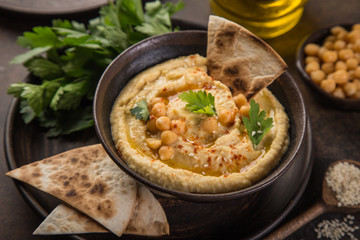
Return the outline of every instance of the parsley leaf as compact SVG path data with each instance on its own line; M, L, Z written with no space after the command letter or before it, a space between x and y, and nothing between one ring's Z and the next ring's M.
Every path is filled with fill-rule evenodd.
M273 119L271 118L266 118L265 120L266 114L266 110L262 110L259 114L260 108L260 107L258 103L257 103L252 99L251 98L250 103L249 118L245 117L241 117L244 123L251 141L255 147L259 144L266 133L274 126L273 123Z
M15 83L10 85L7 92L20 100L20 112L25 123L35 120L43 127L48 129L48 135L53 137L67 134L93 126L91 106L97 83L103 72L113 59L128 47L150 36L173 31L170 16L184 7L181 1L177 4L169 3L162 4L160 1L146 2L144 8L141 0L115 0L100 8L98 17L90 20L87 24L66 20L54 19L51 26L38 26L18 37L17 43L29 51L14 57L10 63L23 64L32 75L36 77L36 83ZM143 109L140 114L141 118L148 118Z
M149 114L147 103L146 100L141 100L143 101L138 102L135 107L131 109L131 114L137 119L146 121L149 120L150 116L150 112Z
M201 91L202 90L198 91L195 92L191 90L188 91L190 92L185 92L181 93L178 97L182 100L188 103L185 107L192 112L205 114L209 115L213 115L216 114L215 104L215 100L214 96L210 93L207 93L205 90Z

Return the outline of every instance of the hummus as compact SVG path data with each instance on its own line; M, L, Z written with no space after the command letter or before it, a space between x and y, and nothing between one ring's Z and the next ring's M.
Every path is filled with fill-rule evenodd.
M113 107L110 118L113 138L119 152L130 167L143 176L153 182L162 186L176 190L201 193L219 193L242 189L252 185L263 178L278 164L287 148L289 141L288 133L289 121L283 107L275 97L268 89L264 89L253 98L273 121L274 127L265 135L260 144L254 147L242 122L240 112L227 86L207 75L206 59L198 54L173 59L149 68L132 79L120 93ZM168 158L162 159L159 155L158 146L149 146L147 139L161 139L162 130L154 131L148 124L158 117L150 115L150 120L146 121L137 119L131 114L131 110L139 101L146 100L150 111L152 107L152 100L162 98L166 108L166 115L172 122L181 121L186 127L176 134L176 141L169 144L160 143L172 149ZM185 107L187 103L180 99L177 95L190 90L194 91L203 90L215 96L215 108L217 114L212 117L216 119L215 130L210 132L204 128L203 122L210 116L192 112ZM233 117L230 123L226 124L222 123L219 114L223 112L230 113ZM171 124L171 129L166 131L171 131L175 125Z

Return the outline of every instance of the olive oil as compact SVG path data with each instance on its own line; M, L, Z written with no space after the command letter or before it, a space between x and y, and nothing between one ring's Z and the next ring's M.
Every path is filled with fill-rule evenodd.
M307 0L210 0L212 11L212 13L238 23L259 37L264 39L276 37L292 29L297 24L301 17L303 12L304 6Z

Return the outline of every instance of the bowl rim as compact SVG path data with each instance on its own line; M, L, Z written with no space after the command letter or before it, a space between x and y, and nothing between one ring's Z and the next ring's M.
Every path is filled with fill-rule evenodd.
M297 51L296 60L296 66L300 74L305 81L315 92L320 94L323 99L330 101L331 105L338 108L351 110L352 109L360 109L360 99L355 99L343 98L345 99L335 97L325 91L318 85L312 80L305 70L305 57L304 48L306 44L310 43L314 43L321 44L326 37L329 36L331 28L336 27L334 26L339 26L343 27L349 31L354 23L344 23L342 24L336 24L326 27L314 32L307 37L300 45Z
M98 95L105 78L109 75L117 75L118 71L114 74L109 74L110 69L114 67L115 63L125 55L130 54L141 45L147 42L165 38L169 35L186 34L207 34L207 30L180 30L182 31L173 32L150 37L130 47L117 56L107 67L99 80L94 97L93 112L96 133L102 145L112 160L126 173L142 184L148 187L156 193L163 196L171 197L196 202L216 202L238 198L255 193L269 186L285 173L288 168L292 165L296 156L303 144L308 121L306 108L303 97L299 88L296 83L287 70L277 78L287 77L293 82L293 86L299 99L298 108L302 110L302 123L299 127L297 134L299 134L299 141L295 143L294 149L290 154L284 155L282 159L274 169L258 182L246 188L229 192L217 193L203 193L185 192L164 187L149 180L130 168L122 158L121 154L117 151L116 155L106 143L105 138L106 133L99 125L99 120L97 115L98 109L102 106L98 102ZM274 171L278 172L268 180L269 177ZM284 159L285 155L287 160Z

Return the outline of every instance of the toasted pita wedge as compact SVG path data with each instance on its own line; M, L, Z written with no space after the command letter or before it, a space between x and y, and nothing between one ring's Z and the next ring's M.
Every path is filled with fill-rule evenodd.
M210 16L208 26L207 65L210 76L222 82L230 88L234 96L240 93L244 94L248 100L249 99L276 79L286 70L287 66L280 56L268 45L262 40L241 26L235 23L223 18L215 16Z
M6 174L11 177L29 184L56 197L91 217L116 235L120 236L125 230L135 209L137 186L135 181L118 168L116 164L109 158L100 144L74 149L37 162L32 163L11 171Z
M146 236L160 236L169 234L169 226L164 211L159 203L149 190L142 186L139 186L137 196L137 204L133 215L124 233ZM77 210L63 204L61 204L53 210L32 234L39 235L70 234L98 233L109 232L99 224Z

